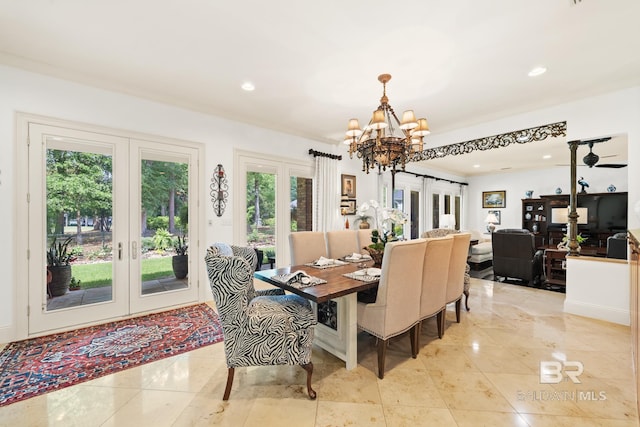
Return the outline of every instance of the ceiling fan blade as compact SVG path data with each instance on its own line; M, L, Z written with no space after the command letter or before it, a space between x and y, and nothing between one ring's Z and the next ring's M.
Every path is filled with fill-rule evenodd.
M596 167L607 168L622 168L627 166L627 164L597 164Z

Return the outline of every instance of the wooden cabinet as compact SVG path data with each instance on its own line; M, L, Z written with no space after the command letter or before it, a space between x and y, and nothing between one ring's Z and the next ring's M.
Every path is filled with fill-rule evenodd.
M540 199L526 198L528 199L522 199L522 228L531 231L535 236L537 248L547 243L547 227L548 205L548 200Z
M634 230L629 232L629 242L631 255L630 266L630 298L631 296L630 306L632 341L633 362L636 382L636 390L640 396L640 346L639 339L640 317L640 295L639 290L640 282L640 264L639 260L640 250L640 230ZM638 409L640 413L640 399L638 399Z
M545 248L544 257L544 261L546 280L546 285L553 285L565 287L566 285L566 257L567 253L566 249L558 249L553 247Z

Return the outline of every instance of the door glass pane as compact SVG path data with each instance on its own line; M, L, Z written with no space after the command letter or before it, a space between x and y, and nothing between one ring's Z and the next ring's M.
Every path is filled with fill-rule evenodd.
M419 234L419 192L415 191L411 191L411 212L410 216L411 226L411 234L410 238L415 239L419 237L418 232Z
M251 172L247 172L246 179L246 207L247 240L248 244L263 252L263 265L275 265L276 201L276 175L272 173Z
M432 194L432 229L436 229L439 228L440 206L440 195L436 193Z
M141 291L142 295L181 289L188 287L188 219L188 200L189 176L187 163L159 161L145 159L141 161L141 246L140 251Z
M309 178L297 177L290 177L290 219L291 227L290 231L312 231L313 199L312 185L313 181Z
M461 197L459 196L455 196L455 201L454 199L455 207L455 214L454 212L455 218L455 229L460 231L461 227L460 217L461 207Z
M113 255L112 238L112 154L77 151L72 150L69 143L57 142L60 138L47 140L46 161L46 189L47 211L46 215L47 265L47 310L54 310L112 300Z

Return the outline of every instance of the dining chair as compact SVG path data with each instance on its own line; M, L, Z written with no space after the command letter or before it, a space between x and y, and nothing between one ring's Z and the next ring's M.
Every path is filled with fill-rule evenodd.
M357 231L353 230L335 230L326 232L326 239L329 258L337 259L354 253L360 253L360 249L358 245Z
M303 231L290 233L289 237L291 260L291 265L300 265L312 262L321 256L328 257L327 250L325 232Z
M362 253L364 248L372 244L371 235L372 230L370 229L359 229L357 230L358 242L358 252Z
M257 271L259 263L257 257L257 253L253 248L249 247L233 245L223 242L216 242L210 245L209 250L213 251L219 255L226 256L235 256L243 258L249 265L253 271ZM284 295L285 292L281 289L277 288L269 289L255 290L252 281L252 285L248 290L248 299L251 300L256 296L279 295Z
M439 338L442 338L444 326L444 316L446 308L447 283L449 272L449 267L453 241L452 235L436 238L426 238L422 276L422 285L420 303L420 321L436 316L438 333ZM419 346L419 334L417 345Z
M205 258L210 285L223 332L225 353L228 370L227 382L222 400L228 400L233 383L235 368L240 367L278 365L301 365L307 373L307 391L310 398L315 399L316 393L311 386L313 367L311 357L315 326L317 322L316 316L308 300L297 295L267 295L250 298L253 288L253 267L242 257L233 255L229 256L223 255L214 246L207 251Z
M357 324L359 328L378 338L377 346L378 378L384 379L386 350L389 339L410 330L411 349L412 357L416 359L418 351L418 339L420 315L420 295L422 282L424 254L426 243L424 239L413 240L388 243L385 247L376 301L372 303L357 302Z
M455 302L456 320L460 324L460 308L465 285L465 278L471 233L465 232L451 235L453 239L453 245L452 245L447 283L446 304Z

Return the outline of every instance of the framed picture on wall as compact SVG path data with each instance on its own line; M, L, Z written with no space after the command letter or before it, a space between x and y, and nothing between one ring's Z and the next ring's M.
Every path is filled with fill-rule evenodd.
M341 193L342 195L346 194L350 200L351 199L356 199L356 178L354 175L350 175L342 174L341 177Z
M506 208L506 191L488 191L486 192L482 192L482 208Z
M489 209L488 214L494 214L497 219L497 222L494 224L496 225L500 225L501 223L501 211L499 210L490 210Z
M354 215L356 212L356 201L355 199L351 199L349 200L348 201L348 207L345 208L345 215Z

